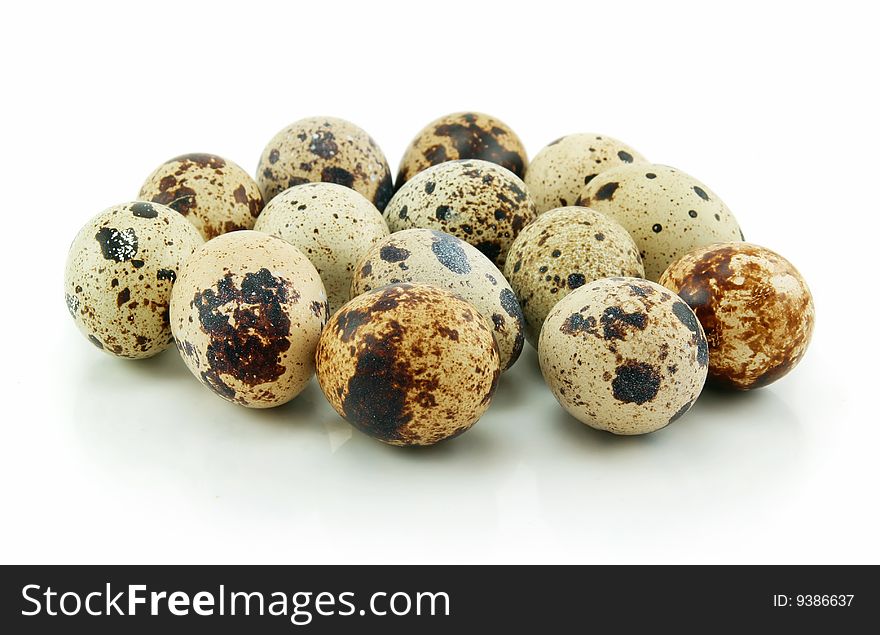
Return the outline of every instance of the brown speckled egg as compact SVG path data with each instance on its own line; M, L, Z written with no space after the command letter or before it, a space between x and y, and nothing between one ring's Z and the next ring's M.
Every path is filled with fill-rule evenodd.
M606 170L598 175L582 190L577 203L608 214L620 223L633 237L641 252L647 278L656 281L671 262L692 249L716 242L742 240L742 232L732 213L714 192L691 176L674 168L653 164L634 164Z
M171 297L171 326L178 349L191 372L205 385L226 400L249 407L264 408L280 405L294 398L306 385L314 372L314 353L320 333L329 313L324 287L315 268L299 250L281 239L257 231L241 231L225 234L206 243L190 257L179 274Z
M335 410L356 428L377 439L393 445L429 445L460 434L472 426L489 406L500 371L498 351L492 333L491 323L470 304L448 291L427 285L403 283L380 288L354 298L333 315L321 336L316 356L318 381L323 392Z
M353 297L379 287L402 282L424 283L447 289L469 302L485 317L491 319L495 338L499 349L501 367L506 370L517 360L522 350L524 334L524 322L519 303L507 280L489 259L471 245L446 233L424 229L411 229L395 233L378 242L371 248L355 271L351 289Z
M263 198L255 181L239 166L216 155L196 153L184 155L171 159L160 166L146 179L139 193L139 199L165 204L186 217L199 231L206 240L227 232L252 228L263 206Z
M607 278L581 287L564 298L552 309L543 326L539 342L539 361L546 382L561 405L574 417L592 427L624 435L644 434L660 429L686 413L700 394L707 375L708 355L705 335L693 311L670 291L655 283L635 278Z
M385 220L373 204L355 190L332 183L309 183L287 189L269 202L257 221L255 229L281 238L292 244L305 254L316 268L321 277L327 292L332 313L348 300L354 268L370 247L390 233Z
M810 340L814 323L814 307L812 297L805 281L791 263L773 251L750 243L733 242L712 245L689 252L671 264L659 280L661 284L677 293L695 312L705 330L709 347L709 381L724 386L744 390L766 386L787 374L802 359Z
M398 189L417 173L427 168L450 160L463 159L479 159L502 165L522 179L528 162L525 147L517 135L503 122L486 114L471 112L459 112L440 117L423 128L408 146L402 159L395 185Z
M297 121L279 132L264 149L257 169L257 181L267 202L287 188L309 182L332 182L354 189L371 201L381 212L393 193L391 172L384 154L369 134L351 122L331 117L312 117Z
M584 187L598 174L606 170L623 165L646 162L643 156L629 146L618 140L605 135L584 133L567 135L551 143L540 151L529 164L524 180L540 214L554 208L573 205Z
M541 327L547 315L556 303L572 291L594 280L613 276L644 277L642 261L634 241L618 223L606 215L584 207L565 207L546 212L522 231L511 248L504 269L504 273L520 301L527 326L526 335L530 343L537 347Z
M65 268L65 291L67 308L80 330L96 347L116 356L130 358L145 358L159 353L171 344L171 336L168 315L172 286L184 262L204 242L197 230L175 211L162 205L145 202L133 202L109 208L88 222L80 231L71 245Z
M429 228L452 234L477 248L498 266L502 266L511 244L521 230L537 216L535 207L522 180L510 171L496 164L478 160L458 160L443 163L420 172L397 192L383 212L392 232L412 228Z

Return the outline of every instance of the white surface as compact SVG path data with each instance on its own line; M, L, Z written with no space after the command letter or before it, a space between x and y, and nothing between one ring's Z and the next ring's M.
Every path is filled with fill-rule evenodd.
M867 2L825 5L758 3L713 10L703 3L558 3L545 0L518 8L455 2L408 4L405 10L375 3L201 4L162 2L89 8L82 3L18 3L6 9L0 46L4 89L0 160L3 168L2 331L3 436L0 446L0 562L880 562L878 510L877 320L878 157L877 39ZM222 402L190 376L174 350L140 363L102 355L77 332L64 306L61 272L69 243L83 222L107 206L134 198L143 179L158 163L183 152L208 151L255 169L263 145L279 128L305 115L345 116L372 133L394 168L410 138L433 117L460 109L480 109L506 120L523 138L531 154L567 132L597 131L625 140L654 161L677 166L699 177L726 200L751 240L779 251L799 267L814 291L819 319L812 347L799 369L768 389L745 395L705 394L689 415L663 431L643 438L618 438L586 428L565 415L542 384L531 347L504 378L489 413L467 434L431 450L409 451L386 447L353 431L331 411L314 382L295 402L271 411L254 412Z

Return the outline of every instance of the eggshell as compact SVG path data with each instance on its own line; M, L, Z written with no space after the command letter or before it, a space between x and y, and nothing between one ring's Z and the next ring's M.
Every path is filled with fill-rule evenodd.
M524 177L524 181L540 213L554 208L574 205L581 191L597 174L614 167L636 163L646 163L644 157L632 148L620 141L606 135L584 133L567 135L551 143L540 151L532 160Z
M171 299L171 325L178 349L191 372L205 385L226 400L252 408L264 408L284 404L301 392L314 372L314 355L320 332L329 314L324 287L316 270L300 251L281 239L254 231L240 231L225 234L209 241L191 256L179 274Z
M473 112L459 112L443 116L433 121L420 131L407 148L401 161L395 186L399 189L402 185L420 171L447 161L459 159L476 159L488 161L503 166L521 178L525 173L528 160L524 145L512 129L503 122L489 115Z
M353 272L358 263L371 246L389 234L386 222L374 205L355 190L333 183L310 183L289 188L271 200L257 220L255 229L282 238L296 247L308 257L320 275L328 295L332 313L348 300Z
M66 263L64 284L67 307L81 332L98 348L115 356L129 358L144 358L152 356L167 348L172 342L168 314L172 286L184 262L203 241L197 230L177 212L163 205L145 202L133 202L108 208L88 222L80 231L71 245Z
M631 278L608 278L583 286L562 299L551 311L543 326L539 342L539 360L545 380L560 404L574 417L592 427L623 435L644 434L660 429L686 413L700 394L707 375L708 355L705 334L692 310L669 290L646 280Z
M660 283L677 293L695 312L706 332L709 348L709 382L745 391L765 386L781 378L794 368L802 358L810 342L815 316L813 300L805 280L790 262L771 250L749 243L733 242L712 245L689 252L671 264L660 278Z
M395 233L374 244L355 271L351 292L352 297L386 285L403 282L424 283L449 290L470 303L484 316L492 320L494 336L499 349L501 367L506 370L518 359L523 346L524 324L522 313L515 294L502 274L491 261L474 247L448 234L434 230L412 229Z
M287 188L309 182L332 182L351 188L366 196L381 212L393 193L391 172L384 154L369 134L351 122L331 117L312 117L297 121L280 131L265 147L258 166L257 180L266 203Z
M639 247L648 279L656 281L671 262L692 249L716 242L742 240L742 233L736 220L728 208L712 190L684 172L671 167L653 164L633 164L607 170L594 177L581 193L577 203L608 214L620 223L631 235Z
M394 445L428 445L456 436L471 427L489 406L500 373L499 358L490 322L470 304L448 291L427 285L402 283L381 288L356 297L334 314L321 336L316 356L318 381L323 392L335 410L356 428L381 441Z
M183 155L169 160L160 166L146 179L138 195L140 199L165 204L181 214L195 226L206 240L227 232L252 228L263 206L263 198L256 183L239 165L215 155L199 153Z
M583 207L566 207L552 210L541 215L521 232L513 244L505 264L504 272L520 302L526 322L526 337L533 346L537 346L540 330L546 316L556 303L572 291L592 281L613 276L644 277L642 261L634 241L618 223L605 214Z
M478 160L458 160L443 163L420 172L403 186L390 201L384 212L386 220L393 232L417 227L434 229L451 234L474 246L498 266L502 266L511 244L520 231L537 217L537 212L522 180L510 171L496 164Z

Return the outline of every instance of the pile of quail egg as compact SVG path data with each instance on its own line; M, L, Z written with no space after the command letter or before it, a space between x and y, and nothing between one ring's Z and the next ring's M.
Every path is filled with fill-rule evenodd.
M235 163L212 154L189 154L170 159L145 178L136 201L110 207L86 223L72 243L65 270L66 305L80 330L96 347L119 358L147 358L174 344L195 378L221 398L250 408L276 407L298 396L315 373L325 397L342 418L368 435L393 445L429 445L467 431L489 407L500 375L516 362L526 341L537 348L543 378L563 408L588 426L627 435L656 431L686 414L708 382L738 390L758 388L779 379L797 364L809 343L815 317L811 295L798 270L774 251L746 242L733 213L709 187L680 169L651 163L629 145L605 135L573 134L549 143L529 163L521 140L504 122L481 113L455 113L435 120L418 133L405 152L395 182L380 146L363 130L348 121L326 117L303 118L280 131L263 149L255 179Z

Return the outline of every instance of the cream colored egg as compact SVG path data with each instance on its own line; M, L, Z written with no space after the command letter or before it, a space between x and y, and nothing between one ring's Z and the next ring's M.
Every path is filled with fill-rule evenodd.
M495 339L498 345L502 369L508 369L518 358L523 346L524 322L517 298L504 276L492 262L474 247L448 234L434 230L411 229L395 233L374 244L355 271L352 286L352 297L386 285L403 282L425 283L451 291L472 304L485 317L491 320Z
M228 401L255 408L273 407L289 401L302 391L314 372L314 355L321 330L328 317L326 294L318 272L300 251L281 239L257 231L240 231L225 234L206 243L192 255L179 274L171 298L171 325L178 349L190 370L203 384Z
M380 288L354 298L334 314L321 336L316 356L318 381L325 396L336 411L357 429L383 442L395 445L430 445L455 436L470 428L488 408L495 390L500 371L499 358L490 322L477 311L475 307L449 291L428 285L401 283Z
M296 247L308 257L320 275L328 295L331 313L348 301L353 272L356 266L373 244L390 234L386 222L374 205L355 190L337 184L324 182L299 185L284 191L269 202L257 221L254 229L282 238Z
M617 276L632 277L644 277L644 271L638 250L632 238L617 222L605 214L583 207L566 207L552 210L541 215L523 230L514 242L505 264L504 273L520 301L526 323L526 337L533 346L537 346L540 330L546 316L557 302L574 290L597 279Z
M256 183L239 165L215 155L199 153L183 155L172 159L159 166L146 180L142 186L139 195L140 199L165 204L181 214L195 226L206 240L227 232L243 229L251 229L263 206L263 198Z
M623 435L644 434L660 429L686 413L700 394L707 375L708 351L704 332L692 310L674 294L658 284L635 278L611 278L595 281L576 290L564 298L552 309L543 326L539 342L539 361L546 382L561 405L574 417L592 427Z
M607 135L583 133L568 135L556 140L545 147L533 158L523 179L540 213L554 208L574 205L583 188L598 174L611 168L636 163L646 163L644 157L628 145Z
M634 164L608 170L599 174L582 190L577 203L608 214L620 223L631 235L640 249L647 279L656 281L672 261L690 250L716 242L724 242L744 239L739 226L730 210L713 191L689 175L675 168L653 164Z
M169 346L172 341L168 315L172 287L185 261L203 242L197 230L175 211L163 205L144 202L133 202L111 207L95 217L82 228L70 247L65 269L65 293L67 306L79 329L96 347L116 356L130 358L145 358L157 354Z

